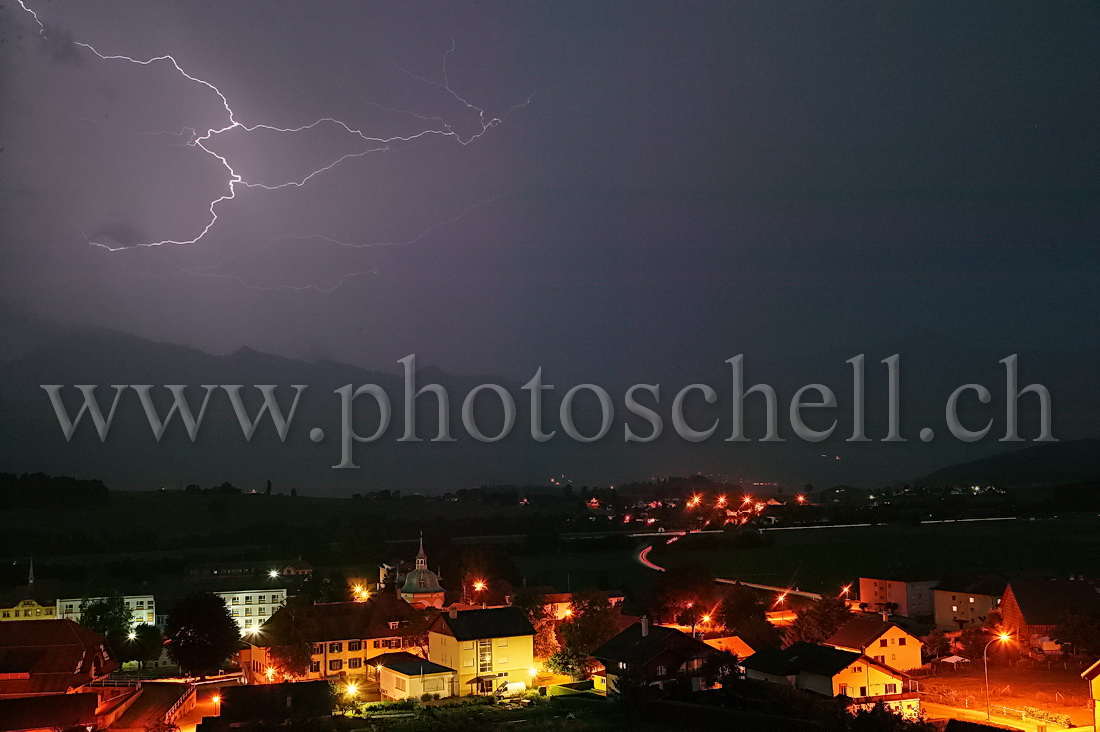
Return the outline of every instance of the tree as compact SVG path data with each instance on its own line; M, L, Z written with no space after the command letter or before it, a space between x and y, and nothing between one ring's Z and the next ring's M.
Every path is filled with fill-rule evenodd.
M112 594L108 597L82 601L80 608L79 624L107 638L113 647L128 634L133 623L133 616L131 612L126 606L123 597L119 594Z
M557 638L557 623L545 601L545 596L539 592L525 588L517 591L511 603L524 614L535 629L535 633L533 641L533 655L535 659L548 659L560 650L560 644Z
M208 593L193 593L186 596L175 605L169 614L166 626L165 641L170 657L187 673L205 674L214 671L240 647L240 639L238 627L224 601L218 596Z
M1062 623L1057 626L1052 634L1052 637L1057 643L1071 645L1074 655L1083 654L1091 658L1100 655L1100 614L1072 613L1066 613Z
M546 659L546 667L554 673L567 675L576 680L585 679L591 672L593 664L592 659L586 654L567 648L563 648Z
M262 627L259 632L263 642L267 644L268 654L272 666L281 676L293 678L302 677L307 674L312 660L312 644L305 610L312 605L307 599L297 596L289 599L286 605L278 610Z
M663 618L673 619L687 608L696 605L709 607L716 602L716 585L713 573L703 565L696 563L686 563L671 567L654 581L651 591L652 605L656 613Z
M951 653L951 643L942 630L933 630L930 634L923 639L922 653L925 657L925 661L946 656Z
M618 633L619 627L618 619L620 615L619 610L611 606L606 598L598 595L579 595L574 596L572 607L573 612L571 618L560 626L563 649L550 658L562 657L577 668L577 672L569 675L587 677L594 671L597 663L591 656L591 652ZM583 663L575 663L578 658L583 659Z
M163 635L157 626L144 623L136 626L121 644L119 655L122 661L137 661L142 669L148 662L157 660L164 649L164 640Z
M798 611L795 619L787 629L786 636L788 643L803 641L814 643L820 643L831 636L853 616L845 600L837 597L823 597L806 608Z

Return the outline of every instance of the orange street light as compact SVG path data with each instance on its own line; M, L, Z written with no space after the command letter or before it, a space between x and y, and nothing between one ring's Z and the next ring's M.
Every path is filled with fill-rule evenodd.
M987 710L987 721L991 721L991 711L989 693L988 668L988 658L987 653L989 646L993 643L998 641L1005 642L1009 641L1011 637L1010 633L1001 632L993 639L986 644L983 649L983 661L985 689L985 698Z
M478 580L473 583L473 588L475 592L480 592L486 590L486 584L483 580Z

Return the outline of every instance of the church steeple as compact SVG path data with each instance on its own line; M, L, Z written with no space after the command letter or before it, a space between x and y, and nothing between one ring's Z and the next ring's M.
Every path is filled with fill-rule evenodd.
M420 535L419 551L416 557L416 569L427 569L427 557L423 545L423 533L421 530Z

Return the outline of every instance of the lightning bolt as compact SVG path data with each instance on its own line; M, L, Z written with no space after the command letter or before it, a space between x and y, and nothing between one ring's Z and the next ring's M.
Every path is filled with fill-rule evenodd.
M186 127L178 132L145 133L175 135L187 138L184 144L214 159L225 170L226 192L212 199L208 205L209 217L193 237L177 239L165 239L128 245L116 246L84 236L88 244L112 252L142 247L147 248L174 245L192 245L203 239L218 222L220 205L234 199L240 189L259 189L269 191L303 187L313 179L347 162L375 153L392 150L394 145L410 143L432 137L448 138L463 146L469 145L506 120L514 112L530 104L534 95L511 107L499 116L493 116L460 95L450 86L446 62L455 49L454 40L443 55L443 82L435 81L413 73L393 63L399 70L417 81L439 88L477 116L479 129L463 135L440 117L390 108L365 100L380 110L408 115L425 123L423 128L407 134L379 138L337 118L326 116L304 125L287 128L265 123L247 124L239 120L227 96L213 82L188 73L175 57L168 54L142 59L120 54L106 54L86 42L72 41L74 45L107 62L117 61L143 66L168 63L184 80L205 87L216 96L225 113L225 124L201 131ZM271 183L248 180L233 167L228 154L220 154L209 147L218 137L234 131L248 133L260 131L291 135L315 129L323 126L337 127L367 143L368 149L343 154L300 178ZM278 237L255 249L225 258L221 262L266 249L282 239L314 240L344 247L359 248L415 244L436 229L459 220L472 210L489 202L483 201L464 210L457 216L430 226L414 238L404 241L358 244L341 242L318 234ZM352 277L373 273L374 269L345 274L333 288L322 288L317 285L264 287L248 284L239 276L208 271L218 264L189 269L177 268L182 272L199 276L233 279L252 289L283 289L303 291L331 292ZM33 18L41 38L49 42L47 30L38 13L22 0L17 0L21 8Z

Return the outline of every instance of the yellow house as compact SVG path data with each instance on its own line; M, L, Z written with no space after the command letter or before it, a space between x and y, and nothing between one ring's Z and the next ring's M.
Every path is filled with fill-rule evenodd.
M921 650L923 645L920 639L904 630L895 624L873 616L855 616L841 627L834 635L824 641L825 645L844 650L865 654L875 661L901 671L908 671L922 666Z
M372 663L378 671L378 680L380 693L384 701L409 699L418 700L427 695L442 698L454 696L457 689L457 674L454 669L437 664L407 652L396 652L384 654L373 659Z
M534 628L521 611L512 607L493 608L465 610L452 609L436 618L429 628L428 638L429 658L432 662L457 671L456 696L523 691L535 674L533 651Z
M1093 720L1094 730L1100 730L1100 659L1089 667L1082 673L1082 677L1088 681L1090 686L1090 696L1092 700Z
M403 650L420 654L426 642L422 620L411 606L392 590L373 596L365 602L325 603L302 607L281 607L272 618L272 622L283 613L299 613L306 637L312 644L311 662L303 680L350 680L360 676L376 679L379 671L374 659L390 652ZM266 628L262 626L245 636L246 646L239 654L239 663L249 683L274 682L278 678L268 650L273 640Z
M800 641L785 649L763 649L742 662L746 678L785 684L830 697L845 696L851 700L850 708L866 708L878 703L908 716L916 716L919 712L919 696L906 690L908 678L905 674L859 653Z
M33 559L29 566L28 584L13 590L0 598L0 621L12 621L54 619L57 617L55 604L57 585L56 581L46 580L35 583Z

